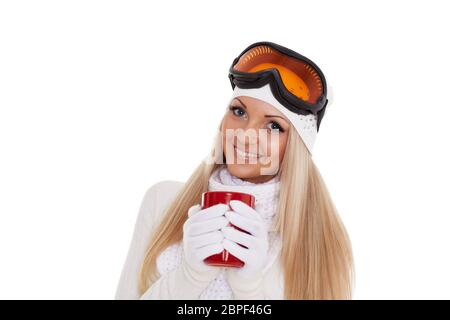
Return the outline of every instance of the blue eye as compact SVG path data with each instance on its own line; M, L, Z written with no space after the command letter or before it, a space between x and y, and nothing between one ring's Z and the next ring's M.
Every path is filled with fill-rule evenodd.
M243 117L241 116L245 115L245 110L243 108L234 106L230 106L230 108L229 108L233 113L235 115L239 117Z
M277 122L273 121L269 123L273 125L274 126L270 126L270 129L273 130L279 130L280 132L284 132L284 130Z

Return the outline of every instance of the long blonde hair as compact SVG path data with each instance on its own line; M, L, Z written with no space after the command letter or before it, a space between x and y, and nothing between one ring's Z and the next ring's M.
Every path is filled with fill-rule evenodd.
M290 129L284 157L279 169L280 179L280 194L275 224L283 243L280 256L284 277L284 299L351 299L354 279L354 269L351 245L348 235L333 203L326 186L305 145L295 130ZM139 288L142 294L160 277L156 267L156 258L167 247L182 240L183 225L187 218L188 208L201 202L201 194L207 190L209 178L212 172L224 164L210 162L203 160L192 174L163 214L160 224L153 233L141 267ZM213 148L209 156L216 157ZM220 139L220 132L216 139Z

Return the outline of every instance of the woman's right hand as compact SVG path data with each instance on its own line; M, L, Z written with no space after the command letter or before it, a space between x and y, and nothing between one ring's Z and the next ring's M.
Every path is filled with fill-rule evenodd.
M221 229L228 225L229 221L224 214L230 208L225 204L217 204L202 210L200 205L193 205L188 211L188 217L183 226L183 245L184 257L186 265L195 271L200 273L207 272L218 273L220 268L208 265L202 260L214 254L221 253L224 249L222 242L224 238Z

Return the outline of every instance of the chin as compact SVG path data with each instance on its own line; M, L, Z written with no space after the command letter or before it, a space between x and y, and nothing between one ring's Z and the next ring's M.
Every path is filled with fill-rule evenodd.
M261 176L260 172L261 166L257 164L227 164L227 168L230 173L235 176L242 179L255 178Z

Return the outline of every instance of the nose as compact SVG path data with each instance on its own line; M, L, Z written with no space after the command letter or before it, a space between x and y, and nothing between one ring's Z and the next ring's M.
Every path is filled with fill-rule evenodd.
M257 145L259 142L259 129L260 129L256 124L252 124L250 121L247 125L241 128L241 134L237 134L237 143L242 146L248 147L253 145Z

